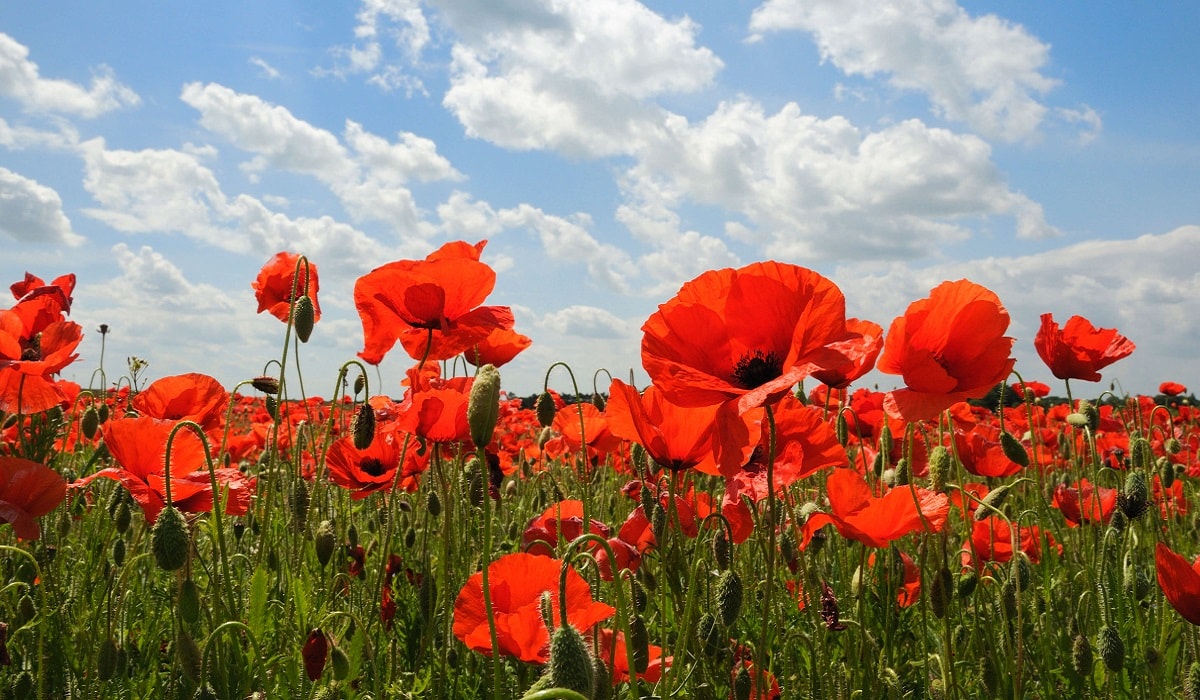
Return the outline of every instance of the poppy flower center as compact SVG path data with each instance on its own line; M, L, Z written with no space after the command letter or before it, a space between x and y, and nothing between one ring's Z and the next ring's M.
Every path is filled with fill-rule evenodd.
M734 384L746 390L754 389L782 375L782 359L772 351L754 350L738 359L733 368L732 379Z
M40 346L41 334L39 333L30 338L27 343L23 343L21 358L22 361L38 361L42 359L42 354Z
M380 476L385 472L386 468L382 461L373 457L368 457L361 460L359 464L360 469L367 474L374 477Z

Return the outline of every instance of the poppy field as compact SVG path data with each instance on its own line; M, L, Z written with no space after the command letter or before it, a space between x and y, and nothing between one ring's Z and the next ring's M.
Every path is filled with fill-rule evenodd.
M74 363L85 328L70 316L75 276L17 280L0 324L0 698L730 698L1200 698L1200 518L1192 511L1200 465L1200 416L1185 385L1165 380L1156 396L1121 395L1098 384L1115 361L1137 362L1135 342L1076 315L1062 323L1045 313L1035 339L1008 337L1009 314L995 293L968 280L944 281L887 325L846 316L844 296L834 282L805 267L771 261L703 273L662 303L641 328L646 387L606 373L577 377L565 362L546 368L546 390L525 398L504 392L504 366L530 345L508 307L489 304L496 273L480 259L486 243L451 242L419 260L391 261L356 280L353 300L362 322L362 350L330 377L299 371L304 345L321 328L318 261L280 252L250 283L262 312L279 319L279 355L230 388L203 371L158 378L136 357L115 371L99 360L88 387L59 378ZM400 386L382 386L373 365L398 354L412 362ZM1012 351L1015 343L1032 343L1045 366L1017 368ZM872 369L894 377L897 388L883 391L855 385ZM1049 372L1057 386L1024 379Z

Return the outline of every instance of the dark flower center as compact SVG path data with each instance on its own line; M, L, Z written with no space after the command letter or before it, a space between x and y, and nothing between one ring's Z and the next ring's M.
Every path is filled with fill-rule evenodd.
M747 390L754 389L782 375L782 359L772 351L764 352L760 350L756 350L743 356L735 363L732 375L732 380L735 385Z
M22 361L39 361L43 359L40 346L41 334L39 333L30 338L26 343L23 343L21 358Z
M385 472L386 468L382 461L373 457L368 457L361 460L359 466L362 471L371 476L376 477L380 476Z

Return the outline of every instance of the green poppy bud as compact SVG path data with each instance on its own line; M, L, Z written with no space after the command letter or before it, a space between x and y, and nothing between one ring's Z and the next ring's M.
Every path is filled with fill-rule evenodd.
M1101 658L1108 669L1113 672L1118 672L1122 670L1124 664L1125 650L1123 642L1117 629L1111 625L1105 625L1099 632L1097 644Z
M151 532L151 548L158 566L167 571L173 571L182 567L186 562L190 547L190 540L186 522L180 511L173 506L167 506L160 512Z
M1074 640L1072 648L1072 666L1077 673L1086 678L1092 674L1094 666L1094 657L1092 647L1087 638L1081 634L1077 634Z
M275 395L279 393L280 387L280 382L276 377L264 375L253 378L250 383L254 388L263 393L269 395Z
M637 673L645 673L649 663L649 638L647 628L644 619L636 614L629 617L630 640L634 661L634 667Z
M477 448L483 448L491 443L499 416L500 374L494 365L486 364L479 368L469 394L467 414L471 436Z
M81 418L80 429L81 433L86 439L90 440L94 439L99 427L99 416L97 410L94 406L89 406L85 411Z
M116 642L110 637L106 637L101 644L98 654L97 663L97 676L100 681L108 681L114 677L116 671L119 652Z
M1145 513L1150 504L1150 493L1145 474L1142 470L1134 470L1129 472L1126 478L1124 491L1118 497L1118 506L1121 512L1131 520L1136 519Z
M981 504L976 510L974 514L974 520L981 521L988 517L996 514L994 510L998 510L1002 506L1008 495L1011 488L1011 484L1005 484L989 492L983 499Z
M593 698L595 691L595 670L592 657L587 643L581 634L569 623L556 628L551 636L548 669L550 687L572 690L588 698Z
M126 554L126 546L123 538L118 537L114 540L111 553L113 565L116 567L121 567L124 562Z
M543 427L550 427L555 417L557 409L553 398L548 391L545 391L539 395L535 403L535 410L539 423Z
M336 544L336 537L331 520L323 520L318 526L314 534L314 546L318 560L322 568L326 566L332 557Z
M931 490L940 493L945 493L946 485L952 462L952 456L945 446L937 445L929 452L928 461L928 471Z
M197 587L190 576L182 581L180 587L177 607L181 619L188 623L195 623L200 619L201 604Z
M361 403L358 408L352 421L352 431L354 447L359 450L365 450L370 447L375 436L376 426L376 418L374 408L366 403Z
M1153 450L1148 440L1140 435L1131 439L1130 444L1130 457L1132 465L1138 469L1148 470L1152 468L1154 461Z
M1020 441L1007 431L1002 431L1000 437L1000 444L1005 455L1008 459L1022 467L1028 467L1030 462L1028 453Z
M753 688L753 681L748 670L744 664L741 664L734 678L733 687L733 697L737 700L749 700L751 696Z
M315 308L311 298L307 295L303 295L296 299L293 315L295 332L298 339L303 343L307 343L313 330L315 323Z
M930 608L938 619L944 618L948 608L951 589L953 585L952 575L948 567L942 566L935 574L930 587Z
M338 645L333 645L330 649L330 662L333 672L333 679L340 681L344 681L349 677L350 671L350 661L345 651Z
M1200 700L1200 662L1193 662L1190 666L1184 681L1184 691L1185 697L1189 700Z
M366 378L365 374L359 373L356 377L353 386L353 392L354 396L357 396L363 392L366 387Z
M181 630L176 639L176 653L184 676L194 683L199 683L202 658L200 649L192 637L188 632Z
M307 522L309 502L309 492L306 482L300 479L296 479L293 484L291 492L290 504L293 523L299 528L304 528Z
M711 613L707 612L702 614L697 623L696 634L701 649L706 656L715 656L720 651L722 634L716 616Z
M728 569L731 563L732 551L732 545L727 537L723 528L719 528L712 542L712 547L715 561L719 570L724 570Z
M722 621L727 627L732 626L739 616L743 601L743 585L740 577L735 570L727 570L719 578L716 585L717 611Z

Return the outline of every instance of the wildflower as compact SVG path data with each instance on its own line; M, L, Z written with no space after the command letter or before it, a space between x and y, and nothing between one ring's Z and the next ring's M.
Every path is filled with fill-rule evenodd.
M734 269L711 270L684 284L675 297L663 304L643 325L642 360L647 373L669 401L682 406L727 404L739 414L777 401L802 379L818 370L850 374L868 351L861 333L847 328L844 296L834 283L810 269L769 261Z
M1035 350L1057 379L1077 379L1096 382L1102 379L1099 370L1131 354L1136 346L1114 329L1095 328L1087 319L1080 316L1072 316L1060 330L1051 313L1041 315L1041 325L1034 339Z
M466 349L464 356L468 363L477 367L489 364L499 367L511 361L520 353L532 345L532 340L528 337L509 328L500 327L491 331L488 336Z
M856 380L872 370L883 346L883 332L882 327L871 321L852 318L846 321L846 329L857 335L846 342L857 345L861 348L861 353L854 353L859 356L851 363L827 369L821 369L812 373L813 377L830 389L843 390Z
M541 600L543 593L550 593L552 610L559 610L559 576L563 562L556 559L524 553L513 553L498 558L489 565L489 581L491 610L495 625L500 653L530 663L546 663L549 658L548 649L551 636L541 615ZM457 596L454 606L453 634L467 647L491 656L491 645L487 612L483 600L482 573L478 572L470 577ZM577 629L588 629L594 624L611 616L616 610L610 606L592 599L589 585L572 567L566 573L567 622Z
M909 486L890 489L881 497L874 496L862 476L854 469L840 468L832 471L825 482L831 513L812 513L803 528L805 546L816 530L831 522L845 538L856 540L870 547L884 547L892 541L916 531L939 532L944 527L949 511L949 498L944 494L936 493L917 486ZM916 500L910 489L916 492Z
M377 365L398 340L412 358L434 360L449 359L485 340L496 328L512 328L515 320L509 307L480 306L495 286L495 271L478 259L486 240L472 246L462 242L449 243L422 260L400 260L379 267L356 280L353 297L364 329L364 348L358 355L369 363Z
M299 268L299 275L296 274L296 265L301 256L288 252L280 252L271 258L260 271L256 279L251 285L258 302L258 314L266 311L284 323L288 323L293 305L293 286L296 299L303 296L309 297L313 306L313 321L319 321L321 314L318 298L319 281L316 266L307 260Z
M61 319L62 308L55 295L43 294L39 296L27 296L10 310L0 310L0 413L38 413L59 405L67 399L53 377L77 359L76 349L82 339L82 328L78 323Z
M198 373L188 373L180 375L164 377L153 382L133 398L132 407L141 415L173 422L188 420L199 424L204 431L211 434L220 429L224 423L224 415L228 401L228 394L220 383L213 377Z
M1011 357L1013 338L1003 335L1009 324L1009 315L993 292L968 280L944 282L933 289L929 297L910 304L903 315L894 320L888 332L877 368L884 373L902 375L907 387L886 393L884 404L889 415L909 421L933 419L943 410L960 401L984 396L993 386L1007 377L1015 362Z
M1184 385L1176 382L1168 381L1160 384L1158 390L1160 394L1173 397L1187 393L1187 387Z
M50 512L65 499L66 485L62 477L54 470L32 461L16 457L0 457L0 522L11 524L17 537L26 540L37 540L41 532L36 518Z
M1061 483L1054 487L1051 505L1061 511L1069 527L1075 527L1087 523L1103 524L1108 522L1117 503L1118 489L1094 486L1086 479L1080 479L1075 488Z
M1005 563L1011 560L1014 553L1011 525L1004 519L996 515L975 520L970 539L964 546L962 559L965 566L974 564L977 569L986 561ZM1057 543L1050 533L1035 525L1020 527L1017 535L1018 549L1026 555L1032 563L1039 563L1042 552L1042 540L1043 534L1049 546L1062 554L1062 545Z
M391 489L394 482L404 491L415 492L419 485L419 476L428 467L428 456L419 456L416 440L408 439L407 450L405 436L393 423L378 429L374 440L364 449L355 447L353 434L340 437L332 443L327 453L326 462L330 481L350 491L352 500L360 500L377 491ZM397 468L402 471L397 481Z
M1193 625L1200 625L1200 559L1189 565L1186 559L1173 551L1162 541L1156 544L1155 554L1156 574L1159 585L1171 606Z

